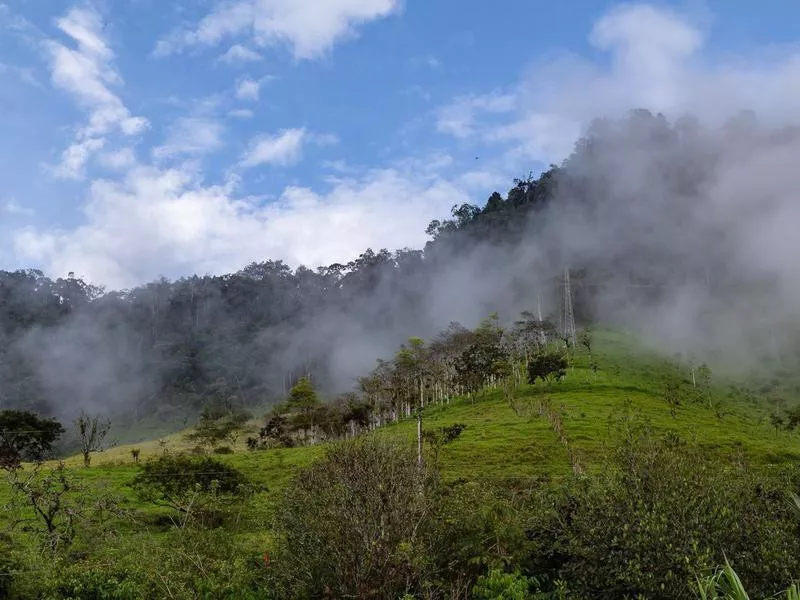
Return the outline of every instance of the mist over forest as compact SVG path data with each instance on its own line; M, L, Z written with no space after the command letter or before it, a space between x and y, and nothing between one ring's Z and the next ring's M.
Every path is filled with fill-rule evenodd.
M800 240L794 230L800 219L797 197L800 129L760 126L757 115L746 111L720 127L709 127L689 116L670 122L662 116L635 109L624 119L595 121L564 162L538 175L515 180L505 195L494 193L484 202L454 206L450 218L430 223L425 249L366 249L356 260L314 270L264 258L228 275L190 275L175 281L163 279L126 290L107 290L73 276L54 279L37 270L0 272L0 405L68 418L81 409L139 420L195 413L211 401L222 400L253 406L277 401L304 374L328 397L352 389L357 380L411 336L431 337L455 320L471 327L492 312L509 322L524 310L541 310L557 324L562 317L564 273L569 272L577 321L632 330L664 352L691 354L737 370L765 358L778 359L793 346L792 327L800 298Z

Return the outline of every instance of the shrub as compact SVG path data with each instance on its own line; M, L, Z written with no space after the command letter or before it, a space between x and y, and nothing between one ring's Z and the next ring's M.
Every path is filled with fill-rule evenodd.
M45 598L59 599L102 600L138 600L143 597L140 583L132 579L128 573L123 571L113 571L95 570L84 572L76 572L69 570L62 574L61 579L55 583L52 590Z
M766 597L779 591L782 582L792 581L797 574L797 527L781 484L765 476L757 477L709 460L698 447L662 441L645 427L632 429L614 451L604 475L595 479L576 479L552 493L541 494L532 513L529 535L533 545L531 571L565 579L580 597L604 598L643 597L654 599L692 598L694 581L729 558L749 588Z
M289 486L276 512L276 529L281 541L275 564L279 588L284 598L322 597L396 598L420 588L425 578L427 552L425 548L432 522L436 477L434 473L418 466L415 449L407 444L375 436L366 436L332 446L323 458L298 475Z
M480 577L473 589L473 600L526 600L530 597L529 592L530 585L528 579L517 572L513 573L506 573L500 570L495 569L490 571L487 575Z
M540 379L544 382L550 382L559 380L565 377L569 364L566 356L560 352L554 351L549 352L545 352L535 355L529 362L527 367L528 373L528 383L535 384L536 380Z
M203 412L199 422L196 426L194 431L186 436L187 440L195 441L202 446L213 446L226 440L234 444L240 432L252 415L243 410L232 410L216 407L207 407Z
M156 459L144 463L131 484L142 499L173 508L181 512L187 513L198 500L204 500L203 495L221 500L242 494L246 480L242 473L231 466L210 457L196 457L181 455L165 454Z
M485 574L487 569L512 570L520 566L526 558L529 548L525 530L524 507L520 499L510 490L483 482L455 483L441 489L438 495L434 529L428 551L435 575L441 582L441 592L444 597L464 597L473 587L479 577Z
M222 455L226 455L233 454L234 450L228 446L221 446L221 447L214 448L213 453Z
M13 555L13 549L10 537L4 534L0 534L0 598L13 598L12 593L14 582L15 572L19 566L16 561Z

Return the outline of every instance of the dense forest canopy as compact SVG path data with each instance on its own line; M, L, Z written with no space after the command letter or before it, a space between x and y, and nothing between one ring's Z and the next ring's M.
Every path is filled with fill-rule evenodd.
M492 311L509 318L540 303L557 322L561 305L565 269L571 275L576 318L622 325L686 350L737 349L741 340L769 340L756 348L775 348L788 342L782 322L791 321L799 287L788 228L797 210L791 192L797 182L797 171L790 166L800 139L797 129L767 130L757 125L754 115L744 114L718 130L708 130L688 117L673 123L646 111L634 111L620 121L596 121L565 162L538 175L516 180L506 195L492 194L484 205L453 206L451 219L430 223L431 240L423 250L368 250L346 265L294 269L280 261L255 262L234 273L155 281L129 290L107 291L72 275L54 280L38 270L0 272L0 407L30 408L45 414L71 416L81 409L138 417L195 413L214 400L253 405L279 399L304 375L325 393L344 391L410 335L430 336L455 320L472 326Z

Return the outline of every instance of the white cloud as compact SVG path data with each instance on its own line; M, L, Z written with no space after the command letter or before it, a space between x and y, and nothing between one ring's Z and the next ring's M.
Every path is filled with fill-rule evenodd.
M266 135L258 136L251 141L250 147L240 161L242 167L249 168L264 164L283 165L289 165L297 162L301 157L303 145L307 137L305 129L300 128L282 130L274 135Z
M235 92L235 97L240 100L251 101L257 101L259 97L261 85L260 81L249 79L244 79L238 83Z
M340 39L355 35L358 26L379 19L387 17L400 9L401 0L229 0L218 2L214 10L206 16L191 30L174 32L157 43L155 55L166 55L181 51L186 47L207 46L216 46L226 39L242 35L251 36L253 43L262 46L285 44L290 46L295 57L299 59L312 59L324 54Z
M180 118L168 129L167 138L163 144L153 149L153 157L158 158L169 158L179 156L208 154L219 150L223 145L222 137L226 128L221 123L213 118L192 116Z
M53 40L45 40L44 45L50 58L51 80L55 86L71 94L80 106L88 112L88 123L77 130L76 141L63 153L61 164L52 169L56 176L77 179L83 176L84 168L91 155L105 145L104 136L116 130L127 136L137 135L149 125L145 118L132 115L117 95L109 87L122 84L122 80L112 63L114 55L102 34L103 25L99 14L88 5L84 7L74 7L63 17L56 21L56 26L76 43L78 48L74 49Z
M617 117L634 108L645 108L675 118L690 112L708 124L719 124L743 109L751 109L767 120L787 121L800 119L800 51L795 47L766 49L764 53L752 52L748 58L727 56L724 61L711 59L703 53L708 33L690 19L672 11L646 4L627 4L610 11L596 22L588 38L593 47L609 56L597 62L570 56L535 65L511 95L490 94L457 99L437 112L439 131L461 138L471 138L481 142L504 144L509 156L546 162L560 162L569 153L576 138L597 117Z
M137 163L134 151L130 148L123 148L116 151L109 152L100 154L98 158L99 162L104 166L110 169L123 171L132 167Z
M235 44L218 59L221 62L229 64L239 64L251 62L256 62L262 60L263 58L260 54L240 44Z
M12 215L23 216L31 216L35 214L34 210L23 206L19 204L16 200L10 199L4 204L3 209L7 213Z
M51 58L51 75L54 85L72 94L79 103L89 111L89 125L80 133L85 137L101 135L118 126L125 135L133 135L142 131L147 125L146 119L131 115L118 96L111 91L109 86L122 84L122 80L112 64L114 55L101 34L103 26L99 14L87 6L73 8L63 17L57 20L57 27L76 42L77 50L49 39L45 44Z
M92 184L85 212L86 224L71 231L49 232L31 228L18 230L13 240L19 257L44 265L48 272L79 271L91 280L115 287L129 286L163 275L176 276L190 272L219 273L237 269L255 259L269 257L311 266L348 261L367 248L421 246L426 240L424 230L429 221L445 214L452 204L468 201L467 195L456 185L433 177L387 169L371 172L358 179L340 180L325 194L301 187L286 188L277 202L263 207L234 196L233 185L203 187L189 172L177 169L161 170L150 167L136 167L122 182L98 181Z
M61 161L52 171L55 176L59 178L76 180L83 179L85 175L85 166L89 158L94 152L103 148L105 144L105 140L101 138L90 138L83 141L74 143L65 150L62 154Z
M487 113L506 113L512 111L515 105L516 99L514 94L492 93L485 95L476 95L457 98L453 103L441 108L437 113L437 121L436 125L439 132L449 134L459 138L466 138L474 133L474 125L476 118Z

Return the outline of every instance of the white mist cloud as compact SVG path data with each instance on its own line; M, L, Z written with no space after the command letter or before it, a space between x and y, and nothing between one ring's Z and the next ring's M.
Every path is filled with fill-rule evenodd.
M190 47L205 46L215 46L227 39L238 36L248 36L254 44L261 46L280 44L288 45L297 59L313 59L323 54L342 38L355 35L358 26L390 15L399 10L401 4L400 0L230 0L215 3L215 8L191 29L174 32L158 42L154 54L163 56L178 52Z
M103 24L100 14L88 4L81 7L74 7L56 21L56 26L76 44L75 49L51 39L45 40L44 45L50 60L51 78L53 85L69 93L88 114L88 123L76 131L76 141L62 154L62 163L53 169L56 176L76 179L82 177L84 167L92 154L104 146L104 136L115 131L127 136L135 135L143 131L149 124L146 118L132 115L119 97L111 90L111 86L122 86L122 79L113 65L114 54L103 35Z
M502 95L492 92L459 98L438 110L438 131L460 138L507 145L513 153L546 163L560 161L568 154L576 137L597 117L620 117L631 108L645 108L675 118L689 112L708 124L720 124L743 109L751 109L776 124L800 118L800 51L795 45L778 50L772 48L742 56L709 57L705 51L710 33L680 13L646 4L627 4L611 10L595 23L588 37L589 42L611 60L601 62L568 55L533 66L513 93ZM504 114L509 116L504 120L497 119Z
M86 224L70 231L44 231L34 228L19 230L13 238L17 255L45 266L50 273L79 272L92 281L118 287L144 282L160 275L176 276L190 272L217 273L235 270L255 259L280 258L292 264L320 265L351 260L367 247L381 248L423 244L426 238L424 231L428 222L446 212L452 204L469 200L463 189L435 177L390 169L378 170L356 179L339 180L324 194L304 187L287 187L275 203L263 206L245 198L236 198L234 185L204 186L190 170L181 168L162 170L151 167L136 167L121 181L97 181L92 184L85 212Z
M96 151L104 147L106 141L102 138L90 138L83 141L74 143L65 150L62 154L61 162L51 170L57 178L78 180L84 178L85 174L85 166L91 155Z
M240 100L249 101L258 101L260 93L261 83L262 82L250 79L244 79L237 84L235 91L235 97Z
M131 148L121 148L121 149L100 154L98 157L99 162L104 166L110 169L124 171L134 166L137 162L134 150Z
M240 165L245 168L250 168L266 164L279 165L283 166L295 163L301 158L303 145L307 138L306 130L302 128L295 128L281 131L273 135L264 135L258 136L251 141L250 147L240 161Z
M240 44L235 44L228 49L218 60L221 62L234 65L252 62L257 62L263 59L261 55L247 47Z
M514 109L517 98L512 94L491 93L484 95L476 95L458 98L452 103L437 110L437 130L442 133L450 134L458 138L466 138L475 133L474 125L477 118L481 115L488 113L508 113Z
M208 154L219 150L223 145L222 137L225 130L223 124L212 118L195 116L179 118L173 125L169 127L167 137L163 144L153 149L153 157L158 158L164 158Z

